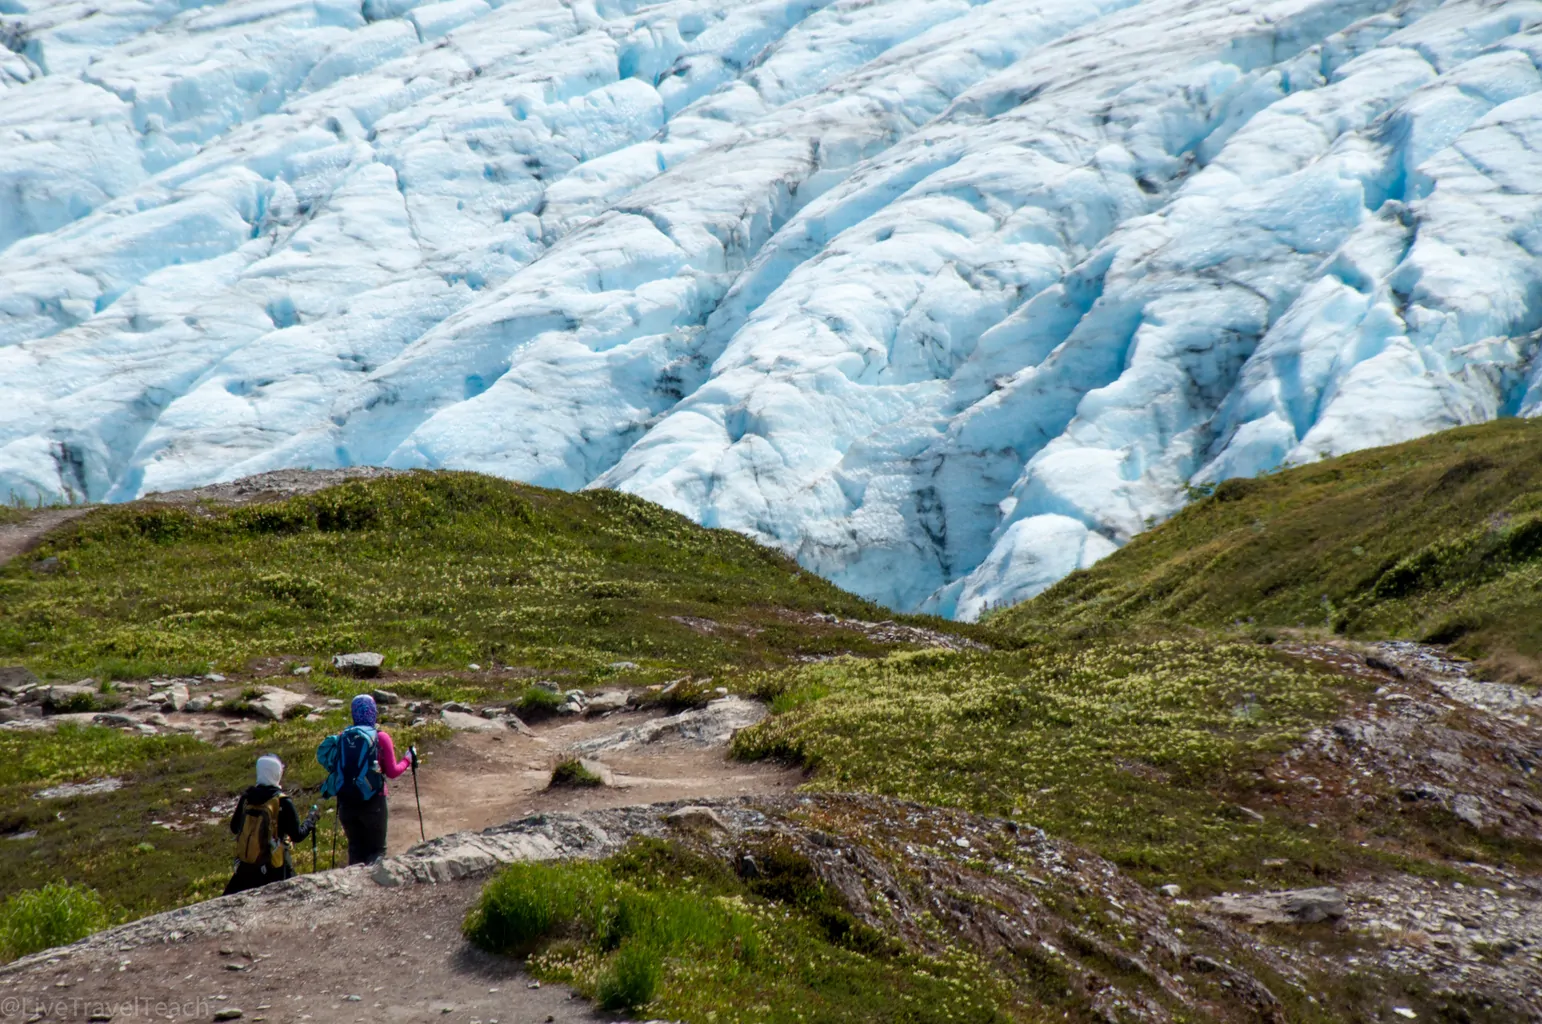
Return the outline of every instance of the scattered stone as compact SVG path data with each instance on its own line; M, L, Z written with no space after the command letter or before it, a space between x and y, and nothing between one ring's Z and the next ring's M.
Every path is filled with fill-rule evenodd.
M311 674L312 670L311 666L305 665L307 666L299 666L294 669L292 674L299 676L305 676Z
M278 687L265 687L261 696L248 702L252 711L264 718L274 721L283 721L293 709L304 706L306 710L310 710L303 695Z
M76 706L87 701L95 701L98 692L95 684L85 682L74 684L55 684L44 689L41 696L41 701L45 707L51 710Z
M456 731L497 731L506 728L501 721L487 719L467 711L453 710L447 707L440 713L440 720L450 729Z
M161 695L162 701L161 710L168 713L184 711L190 700L190 690L184 683L176 682L165 689Z
M44 800L60 799L114 792L123 786L122 780L115 777L106 777L83 783L67 783L46 788L33 794L35 799Z
M187 713L201 713L209 710L213 703L208 697L194 697L187 701L183 709Z
M497 706L486 706L481 709L479 713L483 718L490 719L494 719L499 717L504 714L505 709Z
M629 695L626 691L606 691L596 695L587 701L587 713L592 715L605 713L623 709L627 706Z
M214 1014L213 1019L215 1022L237 1020L243 1018L243 1011L237 1008L224 1008L219 1010Z
M1247 895L1227 895L1210 899L1211 908L1221 914L1242 919L1252 924L1293 923L1314 923L1329 919L1338 920L1347 914L1347 904L1342 891L1331 887L1316 888Z
M441 710L466 714L473 714L474 710L471 706L462 702L453 701L444 703Z
M1178 898L1182 893L1182 887L1176 884L1169 883L1159 887L1159 891L1164 895L1170 898Z
M115 728L135 728L139 723L128 715L117 713L100 713L93 716L92 722L97 725Z
M203 677L206 682L217 684L222 683L226 681L226 677L220 674L210 672Z
M386 706L396 705L402 702L399 695L392 691L381 689L373 689L371 694L377 705Z
M0 694L14 697L21 692L37 685L39 681L29 670L21 666L0 666Z
M609 664L609 668L620 671L629 670L635 670L639 668L639 665L630 661L618 661Z
M728 825L712 808L700 806L686 806L673 811L665 816L665 821L673 827L691 829L707 829L728 832Z
M35 830L26 830L28 831L16 832L6 837L10 840L25 840L35 838L39 833Z
M348 654L335 655L332 660L333 667L339 672L358 678L373 678L379 676L385 656L372 652L357 652Z
M1475 829L1483 829L1485 822L1482 802L1478 797L1467 794L1458 794L1451 800L1451 811L1455 816Z

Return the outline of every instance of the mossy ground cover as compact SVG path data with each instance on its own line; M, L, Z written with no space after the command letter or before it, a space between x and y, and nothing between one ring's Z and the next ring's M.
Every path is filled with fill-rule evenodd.
M817 628L788 618L783 611L825 611L857 618L884 618L887 612L831 586L784 557L729 531L705 530L653 504L616 492L557 493L467 473L416 473L344 485L282 502L234 507L145 504L102 508L59 530L35 551L0 570L0 656L46 673L85 674L104 666L145 674L198 663L236 669L258 657L324 658L345 650L378 649L393 668L498 663L603 675L610 663L627 660L660 674L782 663L793 654L880 651L853 631ZM681 618L722 620L725 627L704 635Z
M1421 834L1422 823L1406 816L1317 821L1321 810L1269 800L1275 789L1262 770L1312 727L1333 720L1371 684L1309 667L1255 644L1218 642L1197 636L1186 639L1056 640L1005 653L907 652L873 660L844 659L760 677L760 690L773 701L773 717L736 737L733 749L741 758L788 757L814 769L808 788L818 791L864 791L1023 820L1097 850L1148 883L1180 882L1187 891L1215 891L1266 877L1274 885L1307 884L1357 868L1411 867L1437 838ZM1263 822L1242 808L1266 806ZM1484 856L1471 842L1463 850Z
M1024 634L1069 626L1106 634L1136 624L1187 624L1213 628L1280 627L1318 629L1369 639L1403 638L1453 644L1456 652L1487 659L1490 671L1522 681L1542 682L1542 420L1499 420L1248 480L1231 480L1092 568L1074 573L1037 598L1000 613L990 621L997 629Z
M1035 1009L1016 997L1001 975L960 945L940 955L921 955L860 924L795 854L771 849L756 851L760 874L750 881L739 877L718 859L700 856L679 845L647 840L602 863L512 864L488 885L464 924L467 937L489 951L532 955L527 965L538 978L570 984L611 1010L634 1010L649 1016L724 1024L799 1024L892 1021L914 1024L978 1024L1039 1019Z

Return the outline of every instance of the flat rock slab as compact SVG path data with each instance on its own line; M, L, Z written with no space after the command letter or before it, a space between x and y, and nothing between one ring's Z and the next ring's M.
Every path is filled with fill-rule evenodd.
M1343 918L1347 912L1347 903L1343 893L1335 888L1325 887L1258 894L1221 896L1210 900L1210 906L1215 912L1257 924L1313 923Z
M666 822L673 827L687 829L701 829L721 831L728 831L728 824L711 807L693 805L680 808L669 813L665 817Z
M589 715L596 715L621 710L627 707L630 695L625 691L616 690L603 692L588 698L585 710Z
M650 721L618 732L574 745L572 749L581 754L620 750L670 739L676 739L704 746L722 746L727 744L738 730L754 725L763 720L768 712L766 705L750 700L731 696L712 701L705 707Z
M33 794L35 799L44 800L62 799L115 792L123 786L122 780L115 777L107 777L83 783L68 783L46 788Z
M254 712L264 718L275 721L281 721L294 709L302 705L308 706L308 698L301 694L278 687L267 687L261 696L248 703Z
M446 726L455 731L500 732L511 729L529 735L530 731L521 720L511 715L502 715L492 719L468 712L449 710L442 710L439 718Z
M335 655L332 660L333 666L338 672L358 678L373 678L379 675L384 662L384 656L374 652L356 652L354 653Z

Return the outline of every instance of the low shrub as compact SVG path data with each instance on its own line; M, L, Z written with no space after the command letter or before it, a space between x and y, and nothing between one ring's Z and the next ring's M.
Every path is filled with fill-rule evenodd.
M981 971L979 961L954 949L935 957L909 951L901 942L880 935L881 955L849 930L829 926L837 915L855 921L834 893L819 881L807 859L757 848L739 854L768 868L754 877L778 880L759 893L723 861L676 842L640 838L606 861L510 865L489 882L462 927L469 941L494 953L532 953L525 966L539 979L568 984L613 1012L646 1009L650 1016L681 1020L715 1020L729 1006L734 1020L749 1024L899 1020L925 1024L1018 1020L1000 1012L1014 997L996 978Z
M577 759L568 759L559 763L553 770L550 781L550 786L597 787L603 785L603 778L592 772Z
M629 941L622 945L598 980L596 987L597 998L602 1008L612 1010L633 1010L654 1000L663 974L660 952L656 949L640 941Z
M0 907L0 958L9 960L46 949L74 942L105 926L108 916L102 900L96 891L87 887L62 883L52 883L36 889L24 890L9 897Z
M565 698L560 694L539 686L528 686L514 703L517 714L528 720L535 720L555 714L565 702Z

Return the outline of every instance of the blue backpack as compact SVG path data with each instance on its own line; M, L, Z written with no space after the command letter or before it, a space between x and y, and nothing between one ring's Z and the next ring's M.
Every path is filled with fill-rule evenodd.
M352 725L337 735L326 737L317 748L316 756L318 763L330 773L321 788L322 798L334 797L345 791L358 796L361 800L368 801L383 788L383 777L375 769L377 741L376 729L363 725Z

